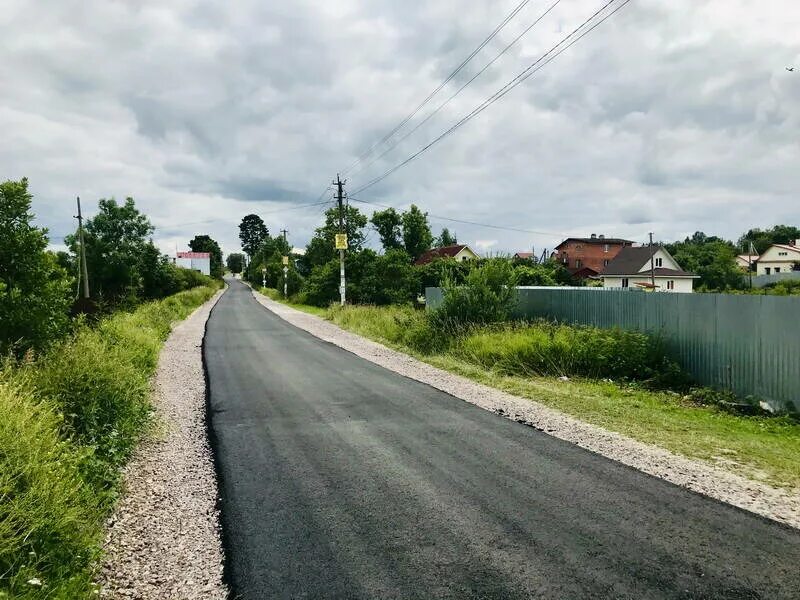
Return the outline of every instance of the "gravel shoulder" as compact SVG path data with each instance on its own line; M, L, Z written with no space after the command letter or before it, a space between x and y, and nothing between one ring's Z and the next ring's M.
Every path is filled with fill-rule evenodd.
M224 292L220 292L175 327L162 349L154 382L155 431L139 447L124 471L123 493L107 526L101 582L103 596L113 598L160 599L225 599L229 594L223 582L223 557L217 505L217 483L206 427L206 387L201 350L207 320L213 307Z
M561 439L687 489L800 529L800 494L795 490L784 490L742 477L709 464L693 460L578 420L534 401L507 393L442 370L402 353L342 329L326 320L278 303L253 290L254 298L266 308L293 325L358 356L411 379L424 383L458 398L540 430Z

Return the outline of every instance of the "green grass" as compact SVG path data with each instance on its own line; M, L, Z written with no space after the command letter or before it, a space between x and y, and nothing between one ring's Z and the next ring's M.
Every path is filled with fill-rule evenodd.
M95 326L79 325L72 336L39 357L30 357L19 363L5 362L0 369L0 598L95 598L92 580L99 556L104 521L117 497L120 473L150 419L150 379L157 365L159 351L172 326L213 295L215 288L202 287L180 293L160 301L144 304L131 313L119 313L100 321ZM44 585L28 584L37 579Z
M509 362L509 357L517 356L520 348L540 334L536 332L509 332L509 348L503 348L504 333L495 329L480 330L441 350L425 350L437 345L418 339L430 334L424 314L407 307L348 306L344 308L332 307L326 317L341 327L413 355L433 365L516 395L532 399L588 422L691 458L705 460L742 475L782 487L800 487L800 424L788 417L751 417L735 415L712 406L699 406L677 393L651 391L638 386L587 379L571 379L567 381L535 374L520 375L520 368Z
M280 302L301 311L318 316L323 317L327 314L327 309L294 302L291 297L289 299L285 299L282 293L273 288L257 287L257 291L263 295L275 301Z

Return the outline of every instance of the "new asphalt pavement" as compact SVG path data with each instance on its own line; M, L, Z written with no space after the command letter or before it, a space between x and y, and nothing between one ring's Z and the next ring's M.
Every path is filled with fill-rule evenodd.
M800 598L800 532L677 487L383 369L290 325L257 303L246 286L232 280L208 321L204 347L209 389L209 425L219 475L227 576L234 598L503 598L661 598L702 599Z

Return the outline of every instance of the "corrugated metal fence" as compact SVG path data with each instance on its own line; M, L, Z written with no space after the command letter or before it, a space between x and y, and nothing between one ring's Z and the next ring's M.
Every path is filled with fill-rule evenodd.
M777 408L792 407L800 412L800 297L758 296L713 294L652 293L594 288L520 288L517 316L528 318L546 318L607 328L616 327L638 330L662 337L671 353L699 382L718 388L729 389L741 396L753 395ZM442 300L440 288L427 288L426 293L428 307L435 308Z

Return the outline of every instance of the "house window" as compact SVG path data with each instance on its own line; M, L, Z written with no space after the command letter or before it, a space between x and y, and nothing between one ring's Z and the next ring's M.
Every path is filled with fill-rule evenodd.
M674 290L674 281L672 280L668 280L667 283L667 289L670 290Z
M663 263L663 259L661 258L656 258L655 261L655 266L658 267L662 267Z
M577 259L575 262L575 268L580 269L582 265L582 263L580 259Z
M621 287L624 288L628 288L629 286L629 279L627 278L623 278L621 281Z
M610 247L609 244L605 244L604 243L603 250L605 253L609 252Z
M771 272L771 268L767 267L765 267L765 274L769 275Z
M781 256L788 256L788 252L779 252L778 255Z
M603 265L606 266L608 266L610 262L610 260L608 259L604 259L603 261Z
M775 267L774 270L775 273L779 273L781 272L781 268L779 267Z

